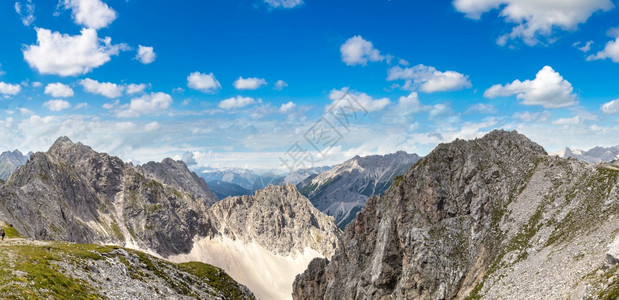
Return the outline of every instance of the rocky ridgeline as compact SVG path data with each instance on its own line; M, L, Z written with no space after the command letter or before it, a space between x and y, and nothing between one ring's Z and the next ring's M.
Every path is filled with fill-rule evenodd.
M20 166L26 163L31 153L25 154L27 155L22 154L18 149L13 151L7 151L0 154L0 181L6 181L11 174Z
M173 171L164 171L155 163L143 168L137 168L115 157L93 151L90 147L72 142L65 137L57 140L47 153L35 153L27 164L18 169L0 189L0 218L13 224L22 233L32 238L46 240L60 240L84 243L102 242L130 246L143 249L149 249L163 256L191 251L193 238L197 235L204 236L214 233L206 214L209 204L216 201L203 180L195 181L196 176L187 170L186 166L164 161L161 165L174 165Z
M369 196L383 194L388 188L396 176L404 174L413 164L421 158L416 154L409 154L401 150L392 154L384 155L374 155L362 157L357 156L316 176L312 176L297 185L300 191L309 198L313 205L323 212L334 217L338 226L342 229L355 218L356 214L364 205Z
M619 275L612 244L619 232L619 202L617 191L619 168L611 165L590 165L577 161L548 156L542 147L516 132L494 131L482 138L470 141L457 140L448 144L441 144L403 176L397 178L384 196L370 198L355 220L346 227L340 246L331 260L315 258L304 273L295 279L293 295L295 299L471 299L483 298L542 299L605 297L619 294Z

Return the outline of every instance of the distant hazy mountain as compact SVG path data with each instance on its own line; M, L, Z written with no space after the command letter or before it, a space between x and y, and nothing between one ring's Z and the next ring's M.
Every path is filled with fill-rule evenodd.
M26 163L28 159L32 153L27 153L29 154L23 155L18 149L13 151L7 151L0 154L0 180L6 181L11 174L20 166Z
M615 160L619 159L619 146L614 146L612 147L595 147L587 151L580 150L576 149L571 149L567 147L564 149L550 154L555 155L564 158L575 158L579 160L591 163L611 162Z
M337 225L342 228L352 220L370 196L381 194L389 187L396 176L404 174L420 157L416 154L409 154L403 151L392 154L361 157L357 156L316 176L310 177L297 185L301 193L305 195L318 209L327 214L335 217Z
M316 167L312 168L304 169L288 173L282 173L268 172L260 174L252 170L246 169L234 168L221 170L210 168L202 168L195 171L208 183L215 182L224 182L236 185L251 192L245 194L250 194L254 191L264 188L271 184L276 185L291 184L295 185L309 177L316 175L331 168L332 167ZM225 191L220 189L221 194L229 196L233 194L226 195ZM231 185L226 188L233 188ZM235 194L239 196L244 194Z
M212 192L220 199L223 199L230 196L234 196L249 195L253 193L253 191L244 188L236 184L219 180L214 180L216 181L211 181L207 183Z

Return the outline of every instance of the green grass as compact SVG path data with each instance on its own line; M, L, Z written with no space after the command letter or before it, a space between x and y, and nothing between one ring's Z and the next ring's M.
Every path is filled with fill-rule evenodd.
M200 278L205 282L227 298L232 299L242 299L243 295L239 289L237 283L227 274L221 269L213 266L198 262L188 262L179 264L180 269L191 274L195 275Z
M86 282L65 275L52 261L61 261L85 259L103 259L102 253L112 251L113 247L79 244L54 243L47 246L17 245L4 245L0 251L3 258L10 252L14 262L9 268L7 260L0 260L0 269L4 270L0 276L0 296L17 299L38 299L42 298L67 299L106 299L99 294Z
M20 238L24 237L12 226L8 225L4 226L1 226L4 231L5 231L6 237L11 238Z

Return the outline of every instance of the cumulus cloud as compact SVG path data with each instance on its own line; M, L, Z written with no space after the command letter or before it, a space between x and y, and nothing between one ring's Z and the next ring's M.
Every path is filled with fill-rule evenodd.
M437 118L446 116L454 114L454 112L450 105L445 103L440 103L432 106L428 114L429 119L437 119Z
M611 114L611 115L619 113L619 99L616 99L609 102L605 103L601 106L601 111L605 114Z
M345 64L350 66L357 65L367 65L367 62L374 62L381 61L385 60L385 56L380 54L379 50L375 49L373 45L370 41L365 40L362 36L358 35L348 39L345 43L341 45L340 49L342 60Z
M113 83L109 82L101 82L87 78L80 81L80 83L87 92L104 96L108 98L114 98L119 97L122 95L124 88L123 86Z
M190 74L187 78L188 83L188 87L197 90L208 93L213 93L222 88L219 82L215 77L213 73L205 74L196 71Z
M32 2L32 0L26 0L28 1L22 3L20 2L15 2L14 8L18 15L20 15L22 22L25 26L30 26L35 20L34 13L35 9L35 5Z
M136 57L137 60L144 64L148 64L153 63L156 57L156 54L153 49L153 47L150 47L139 45L138 51Z
M423 105L420 101L417 93L412 91L409 95L400 97L396 108L397 112L404 115L413 114L426 111L429 111L432 107L427 105Z
M583 123L583 119L579 116L575 116L571 118L561 118L556 120L551 123L554 125L563 125L567 126L572 125L580 125Z
M66 109L70 108L70 104L68 101L57 99L53 100L50 100L44 103L43 102L43 106L47 108L51 111L57 112Z
M616 39L607 42L603 50L600 51L595 54L590 55L587 57L587 61L597 60L610 59L617 64L619 61L619 28L614 28L609 31L609 35Z
M193 152L187 151L183 153L181 160L188 166L198 165L197 164L197 163L194 157L194 156Z
M288 85L285 81L281 80L279 80L275 82L275 90L281 90L288 86Z
M76 24L85 26L89 28L98 29L106 27L116 19L116 12L107 5L99 0L64 0L64 8L72 10L72 16Z
M142 83L143 84L131 84L127 85L126 89L126 93L131 95L134 94L141 93L146 89L147 85Z
M21 86L18 84L9 84L4 82L0 82L0 94L7 95L14 95L18 94L21 90Z
M264 0L264 1L269 7L274 8L283 8L288 9L296 7L301 5L304 3L303 0Z
M238 96L230 98L221 101L218 106L219 108L227 110L233 109L240 108L256 103L256 102L257 101L250 97L245 97Z
M496 113L497 111L496 107L491 104L482 103L479 103L472 105L464 112L467 114L478 113L485 114L489 114Z
M99 39L96 30L90 28L81 30L81 34L73 36L56 32L41 28L36 28L37 36L37 44L25 47L23 51L24 58L29 65L40 73L45 74L54 74L62 76L72 76L85 74L102 65L110 61L112 55L118 55L119 51L125 50L127 46L123 44L117 45L111 45L111 38Z
M349 111L353 109L357 111L364 111L371 112L383 110L388 105L392 102L387 98L374 99L365 93L353 91L351 91L347 88L343 88L339 90L334 89L329 92L329 99L333 102L327 106L327 110L343 108Z
M158 113L170 107L173 101L172 97L166 93L158 92L143 95L137 98L133 98L128 106L126 105L122 107L122 109L117 112L117 117L137 117L144 114L151 114Z
M566 0L562 1L546 0L531 1L527 0L454 0L453 4L456 9L472 19L480 19L481 15L495 9L500 9L499 15L504 18L506 22L515 24L510 33L501 36L498 40L498 44L504 44L511 39L522 39L527 45L536 45L541 37L552 40L552 34L556 29L569 30L575 30L579 24L585 23L593 13L600 10L607 11L614 7L612 0Z
M266 80L261 78L253 77L247 78L239 77L234 83L234 87L239 90L254 90L259 88L262 86L267 84Z
M286 103L285 103L280 106L280 112L285 113L286 113L295 108L296 106L296 104L294 102L290 101Z
M422 92L430 93L444 91L454 91L472 87L469 76L453 71L448 71L442 72L431 66L426 66L422 64L411 67L403 68L400 66L396 66L389 69L387 80L389 81L400 80L405 80L404 89L412 89L416 86L418 86Z
M492 86L484 92L484 96L488 98L504 97L516 95L517 99L521 100L521 104L526 105L540 105L546 108L557 108L571 106L577 104L576 95L572 93L573 89L572 85L550 66L544 66L536 75L535 79L522 81L516 79L511 83L503 85L497 84Z
M152 132L156 131L161 128L161 124L155 121L149 123L147 123L144 128L145 131L148 132Z
M74 96L74 91L67 85L60 83L49 83L45 88L44 93L56 98L65 98Z

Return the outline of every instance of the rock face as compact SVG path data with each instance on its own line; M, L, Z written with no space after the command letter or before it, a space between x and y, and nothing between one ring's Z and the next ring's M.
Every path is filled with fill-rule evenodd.
M166 172L154 167L144 170L122 162L119 158L96 152L81 143L74 143L65 137L57 140L47 153L34 153L28 163L21 167L0 190L0 216L13 224L19 231L32 238L47 240L60 240L84 243L104 242L151 250L163 256L189 252L195 235L206 236L214 233L207 215L207 205L215 200L203 181L189 182L194 177L177 176L175 167ZM169 185L153 179L160 177ZM198 188L203 188L194 194Z
M312 206L308 199L301 195L292 184L280 186L269 186L251 196L228 197L211 207L212 219L219 234L196 242L193 250L189 254L172 257L172 261L181 261L196 260L215 265L224 269L235 279L249 288L260 299L290 299L294 277L305 269L312 259L318 257L332 257L338 242L339 232L332 218L325 215Z
M466 297L494 299L501 298L563 298L602 297L616 292L619 281L618 268L608 268L606 257L609 247L619 229L619 223L615 219L619 213L618 181L619 169L611 165L594 165L548 156L543 148L516 132L494 131L482 138L470 141L457 140L449 144L442 144L411 168L404 176L396 178L392 186L383 196L370 198L355 220L346 227L340 246L331 260L315 259L304 273L295 279L293 293L294 299L461 299Z
M373 195L379 195L386 191L395 177L404 174L413 164L421 158L416 154L409 154L403 151L392 154L386 155L375 155L363 157L357 156L347 161L298 184L299 189L318 209L327 214L335 217L337 225L342 229L355 218L357 212L361 210L367 199Z
M619 146L612 147L595 147L587 151L572 149L566 147L565 149L550 154L565 158L573 158L590 163L594 163L611 162L619 159Z
M13 172L20 166L26 163L31 154L31 153L25 154L27 155L22 154L18 149L13 151L7 151L0 154L0 180L6 181Z

